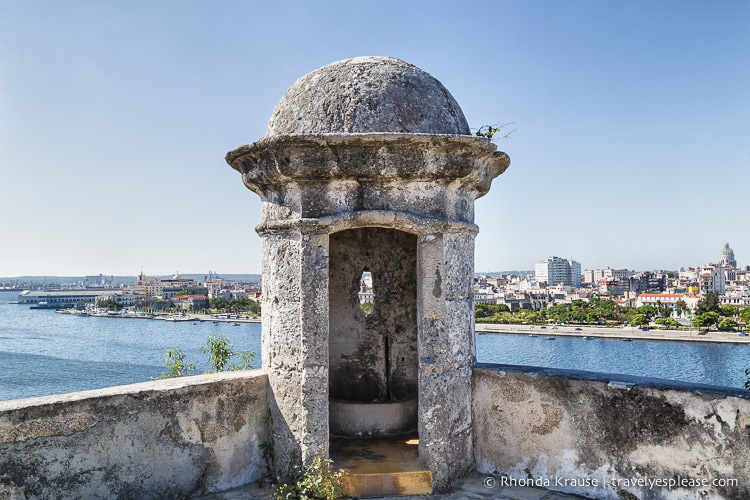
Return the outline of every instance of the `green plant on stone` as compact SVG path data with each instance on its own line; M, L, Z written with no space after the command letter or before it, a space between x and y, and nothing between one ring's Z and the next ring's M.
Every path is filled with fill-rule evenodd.
M245 349L237 353L224 335L218 335L214 337L209 336L206 341L206 345L200 347L200 351L210 356L208 360L212 369L201 373L205 374L228 371L252 369L252 363L255 353ZM185 363L186 356L185 352L178 348L166 350L164 366L169 368L169 372L162 372L161 379L180 377L189 375L196 370L196 363ZM233 361L233 357L237 357L237 362ZM157 379L152 376L152 380Z
M344 479L349 472L345 469L333 469L332 460L319 455L313 458L312 463L305 468L296 467L284 478L282 483L277 488L274 494L276 500L324 500L339 498L347 494L344 484Z
M206 341L206 345L201 347L199 351L209 355L209 359L212 369L203 373L214 373L229 370L241 370L250 369L255 353L251 351L244 350L236 353L226 337L220 334L214 337L209 336ZM231 361L232 356L238 357L239 363Z
M242 350L241 352L235 354L239 361L239 363L235 363L234 361L230 361L229 371L242 370L247 370L252 369L252 362L255 356L255 352L246 350Z
M206 341L206 345L200 348L201 352L209 355L209 359L212 369L203 373L213 373L228 370L230 371L250 369L255 353L251 351L244 350L237 353L224 335L219 334L214 337L209 336ZM234 356L238 357L239 364L230 360Z
M168 372L163 372L160 378L165 379L186 376L196 370L196 363L186 363L185 360L186 356L185 352L178 348L168 349L165 355L165 360L162 365L170 369ZM152 377L152 381L156 378Z
M262 423L265 428L267 436L266 440L259 446L262 451L262 455L269 469L273 469L275 460L274 451L273 422L271 411L269 410L266 416L262 419Z
M499 124L491 125L484 125L478 128L475 133L476 136L486 138L489 142L493 142L497 139L495 136L504 129L507 129L508 126L513 124L513 122L508 123ZM502 137L504 139L509 139L511 134L517 130L513 129L503 134Z
M209 355L209 362L212 366L212 370L203 373L211 373L223 371L229 362L234 353L232 348L227 338L221 334L214 337L209 336L206 341L206 345L199 348L201 352Z

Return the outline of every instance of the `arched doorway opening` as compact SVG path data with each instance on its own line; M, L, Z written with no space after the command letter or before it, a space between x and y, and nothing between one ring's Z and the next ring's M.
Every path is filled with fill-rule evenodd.
M378 227L365 227L331 233L329 241L329 421L331 435L366 436L385 436L417 430L418 384L417 308L417 236L400 230ZM372 307L362 307L363 299L371 299ZM363 280L368 274L371 281L371 290Z

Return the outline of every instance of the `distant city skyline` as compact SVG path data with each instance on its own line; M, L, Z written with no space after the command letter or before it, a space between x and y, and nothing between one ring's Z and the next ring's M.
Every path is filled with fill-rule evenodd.
M717 259L708 261L702 264L684 265L673 268L657 268L653 267L640 269L625 267L604 266L595 268L582 266L579 262L574 262L580 267L577 272L585 270L622 269L635 272L652 271L658 270L663 271L677 271L681 269L698 268L711 264L725 265L722 261L724 257L730 255L734 258L733 250L726 242ZM195 277L200 275L234 279L239 276L260 276L262 273L235 273L230 271L222 274L210 270L204 273L197 272L193 273L168 272L162 273L145 273L146 275L155 277L184 276ZM538 267L540 263L554 259L566 260L551 254L549 257L535 261L534 267L527 269L520 268L516 269L492 269L484 271L475 270L475 275L492 274L525 273L538 274ZM57 278L88 278L95 277L134 278L138 274L126 274L96 273L94 274L66 275L48 275ZM43 278L47 275L21 275L17 276L0 276L0 280L8 278L24 277L29 278ZM744 268L745 266L736 265L735 268Z
M482 2L466 5L454 2L293 2L120 2L0 0L0 194L4 211L0 224L0 276L83 276L103 272L120 275L209 272L261 273L261 241L253 229L260 221L260 201L222 159L227 151L262 138L274 106L295 79L330 62L362 55L388 55L401 58L431 73L454 95L472 127L513 121L514 134L497 145L511 157L511 166L476 205L476 271L533 270L535 262L553 255L580 262L583 268L673 269L716 262L726 241L734 250L740 267L750 264L747 187L750 177L750 2L663 1L601 2L595 0Z

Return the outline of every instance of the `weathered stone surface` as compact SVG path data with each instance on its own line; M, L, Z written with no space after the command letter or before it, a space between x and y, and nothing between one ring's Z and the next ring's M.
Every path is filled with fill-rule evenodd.
M688 498L750 499L750 422L750 400L745 392L619 376L613 384L611 375L492 365L481 365L474 369L473 409L474 443L477 470L488 474L505 475L518 479L547 479L552 489L603 499L637 498L652 499ZM690 482L683 485L636 484L636 480L673 481L680 478ZM559 480L570 480L571 486L561 485Z
M343 400L366 402L377 400L383 402L417 396L417 367L416 258L417 237L413 234L386 228L361 228L337 232L330 236L331 249L329 334L331 397ZM369 271L372 276L375 298L373 311L367 318L360 309L359 298L360 279L364 271Z
M473 201L488 192L493 179L505 171L509 165L509 158L485 139L472 136L446 136L378 134L354 134L330 136L286 136L262 139L228 153L226 159L233 168L242 174L245 185L258 194L263 202L263 222L304 217L322 217L341 213L366 210L389 210L431 217L441 217L460 221L473 222Z
M262 222L256 229L263 238L263 366L268 371L274 430L275 470L277 475L300 463L308 464L316 453L324 454L329 441L328 396L345 400L388 401L418 394L419 458L433 473L435 491L441 491L469 472L473 463L471 413L471 367L475 359L472 286L474 235L474 200L488 192L492 181L510 165L508 157L487 140L471 135L459 106L440 83L422 70L394 58L358 58L329 65L299 79L279 102L270 121L266 137L228 153L225 159L262 200ZM362 271L372 271L375 288L375 311L366 319L359 309L357 291Z
M220 491L252 482L260 478L267 470L260 446L267 441L265 419L268 413L266 398L267 382L265 374L255 371L189 377L55 396L0 402L0 495L23 498L183 498L191 494Z
M435 491L444 491L450 488L453 481L465 476L473 468L471 394L472 381L471 370L475 358L473 300L471 288L466 286L473 278L473 251L474 233L466 231L420 235L418 243L419 357L420 361L419 382L419 416L420 455L425 466L433 471Z
M265 235L263 246L263 282L262 337L263 365L269 376L269 394L273 425L274 472L280 476L295 464L309 463L315 455L325 455L328 444L328 351L327 347L328 273L328 236L303 233L297 229Z
M290 87L275 108L268 125L267 136L286 135L307 135L333 133L358 133L381 132L446 134L469 134L469 127L460 108L454 99L441 83L429 74L413 65L392 57L358 57L329 64L302 77Z

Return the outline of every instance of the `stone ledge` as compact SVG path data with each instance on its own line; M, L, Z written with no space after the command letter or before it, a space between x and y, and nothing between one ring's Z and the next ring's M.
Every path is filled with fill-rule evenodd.
M86 399L121 396L137 393L144 393L149 392L154 393L205 385L230 380L260 377L267 377L266 373L260 369L251 370L234 371L156 380L83 391L11 400L0 401L0 413L15 410L37 406L51 405L81 401Z
M618 389L639 387L666 390L685 391L698 394L725 396L731 396L750 400L750 391L737 388L726 387L703 384L698 384L648 377L643 377L621 374L614 374L594 372L579 370L571 370L529 366L499 364L489 363L477 363L474 368L478 370L485 370L497 372L508 372L543 377L602 382Z
M267 470L261 447L267 441L268 379L264 371L252 370L213 374L154 381L82 392L9 401L0 404L0 485L14 494L21 491L26 498L57 498L63 492L67 498L179 498L228 489L259 480Z

